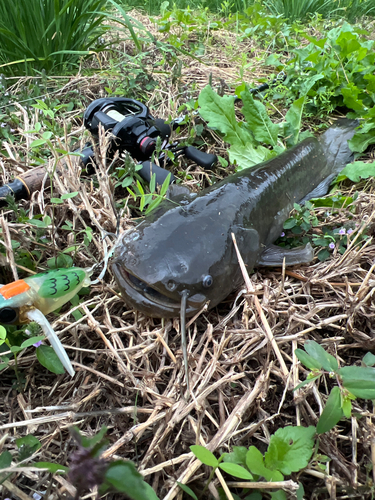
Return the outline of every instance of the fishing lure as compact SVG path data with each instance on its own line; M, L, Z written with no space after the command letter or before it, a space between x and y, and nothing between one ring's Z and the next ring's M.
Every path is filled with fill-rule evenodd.
M65 269L56 269L37 274L31 277L15 281L0 288L0 324L7 325L22 325L34 321L39 324L67 372L73 377L75 373L69 358L57 335L52 328L45 315L57 309L73 298L80 289L93 283L90 278L94 268L69 268Z

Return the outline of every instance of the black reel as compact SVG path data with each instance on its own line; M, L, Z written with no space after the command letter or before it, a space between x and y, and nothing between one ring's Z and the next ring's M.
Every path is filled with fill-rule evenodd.
M113 137L113 143L110 150L128 151L131 156L140 162L150 158L156 146L156 140L159 135L164 141L171 135L171 127L161 119L154 119L145 105L135 100L124 98L103 98L94 101L89 105L84 114L84 125L96 139L99 134L99 123L103 127L106 132L110 131Z
M204 168L211 168L217 160L216 155L204 153L191 146L179 147L177 143L170 145L168 141L172 130L171 126L161 119L155 119L151 114L146 106L138 101L126 98L102 98L91 102L84 114L84 125L96 139L99 135L99 124L107 131L111 131L112 139L108 153L109 157L113 157L116 151L122 152L126 151L135 159L142 163L142 169L137 173L149 182L152 174L156 174L156 184L162 184L170 172L160 167L150 161L152 154L155 150L157 137L162 137L162 147L172 150L177 156L183 154ZM80 153L84 155L82 161L84 166L89 168L94 159L94 152L92 147L87 147ZM171 173L171 183L176 179ZM162 154L160 159L164 159L166 155Z

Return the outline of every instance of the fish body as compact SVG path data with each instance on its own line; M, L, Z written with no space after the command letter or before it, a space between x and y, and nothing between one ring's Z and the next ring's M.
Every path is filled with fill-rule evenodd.
M231 235L235 234L240 252L250 271L259 264L267 262L270 245L278 238L294 204L326 193L333 178L353 158L347 142L353 135L358 122L349 120L340 120L319 138L309 138L278 156L251 168L236 173L197 194L191 193L180 195L171 200L164 200L156 211L147 216L136 228L124 233L118 243L112 268L125 301L134 308L152 317L174 317L179 315L182 292L187 294L186 315L190 316L197 312L208 301L211 308L218 304L240 285L243 280ZM298 257L289 259L289 263L307 262ZM275 259L271 258L269 264L275 263Z

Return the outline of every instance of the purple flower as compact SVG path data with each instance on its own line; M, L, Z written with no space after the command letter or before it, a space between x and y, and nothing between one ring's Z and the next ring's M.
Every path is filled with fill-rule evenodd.
M282 232L280 235L280 237L284 237L285 236L285 232Z
M348 228L347 234L349 235L353 233L353 229L351 227L349 230Z
M346 229L345 228L341 228L339 231L340 236L341 235L345 235L346 233Z
M331 249L334 249L335 247L335 243L331 242L329 245L330 250Z
M41 340L37 342L32 345L37 348L38 347L41 345L42 345L42 341Z

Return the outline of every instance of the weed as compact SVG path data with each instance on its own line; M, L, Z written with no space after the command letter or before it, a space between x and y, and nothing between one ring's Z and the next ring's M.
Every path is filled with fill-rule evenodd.
M168 174L161 187L159 195L156 191L156 176L157 175L153 174L149 185L149 189L150 193L146 193L141 183L137 178L136 182L136 186L134 187L134 191L128 187L126 188L135 201L139 198L140 200L140 204L139 208L142 213L144 211L145 215L156 209L164 198L169 187L171 174Z
M285 71L288 77L285 83L286 95L294 99L298 97L306 97L305 111L310 116L325 116L338 108L352 112L348 116L354 118L360 117L365 119L360 128L350 143L352 150L361 152L370 144L375 141L373 131L375 126L374 97L373 87L375 80L373 74L375 67L375 57L372 40L366 40L360 36L367 33L344 22L343 26L330 30L324 38L320 39L312 37L305 33L304 37L310 42L309 46L291 50L294 55L286 64L282 64L272 56L267 62Z
M208 85L201 92L198 99L200 115L208 122L208 126L220 132L223 136L224 141L232 145L228 151L230 162L237 164L237 171L252 166L271 158L283 152L285 148L279 137L286 137L287 146L292 146L307 135L300 133L301 122L305 99L301 98L295 101L285 116L285 122L281 124L274 124L269 117L265 104L253 97L246 85L242 85L236 88L236 95L241 98L243 104L242 113L244 117L244 121L238 121L235 114L234 99L231 95L221 97Z
M330 431L343 417L350 418L352 409L352 401L357 398L368 399L375 399L375 393L374 385L375 377L375 356L370 353L366 354L362 361L362 366L348 366L340 368L335 357L328 353L315 341L307 340L304 345L304 350L298 349L294 352L302 364L311 371L308 375L305 381L298 385L295 389L296 390L319 378L324 374L329 375L330 378L335 378L338 385L334 387L331 391L317 425L317 431L319 434Z
M317 208L325 207L328 209L325 213L326 217L331 216L335 211L347 207L350 211L350 206L357 197L357 192L353 197L341 195L340 191L336 191L332 194L324 198L319 198L308 201L302 206L298 204L294 203L294 210L289 218L285 221L283 226L284 230L277 241L280 246L284 246L288 248L299 246L303 244L311 243L313 247L321 248L316 256L320 261L324 261L330 257L333 251L344 254L351 240L353 239L360 228L358 224L349 220L344 226L338 227L332 227L332 224L323 226L320 230L318 234L310 231L320 224L315 212ZM357 242L364 242L370 237L364 233L358 236ZM343 180L346 176L340 174L337 179Z
M95 487L99 487L99 494L103 495L110 492L117 492L126 493L127 498L134 500L159 500L154 491L143 479L142 475L137 471L133 462L121 460L110 462L101 457L109 442L104 438L108 428L103 427L97 434L89 438L80 433L78 428L74 427L70 430L77 443L77 450L70 455L70 462L68 467L52 462L32 462L33 467L46 469L53 474L67 475L71 484L78 490L74 499L78 500L85 493ZM17 472L17 465L22 465L26 462L32 460L34 454L42 447L42 442L30 434L16 440L17 453L14 457L7 449L0 454L0 482L4 481L13 474ZM17 463L12 467L12 461Z
M225 453L218 459L205 447L198 445L190 446L192 453L204 464L213 468L202 493L203 495L214 476L217 468L236 478L251 482L263 480L273 482L284 481L284 475L289 475L293 472L298 472L308 465L314 450L314 443L315 427L288 426L278 429L270 438L268 448L264 455L254 446L246 447L234 446L232 453ZM300 483L297 492L297 498L303 498L303 488ZM287 498L283 490L278 490L278 499L283 500ZM179 483L180 487L194 498L189 488ZM245 488L243 493L249 493L255 490Z
M103 25L103 9L106 4L106 0L56 0L52 2L48 0L28 0L25 4L24 0L1 0L0 5L0 67L2 72L10 74L35 74L43 69L56 72L62 72L77 66L81 57L90 55L93 43L107 31L108 27Z

